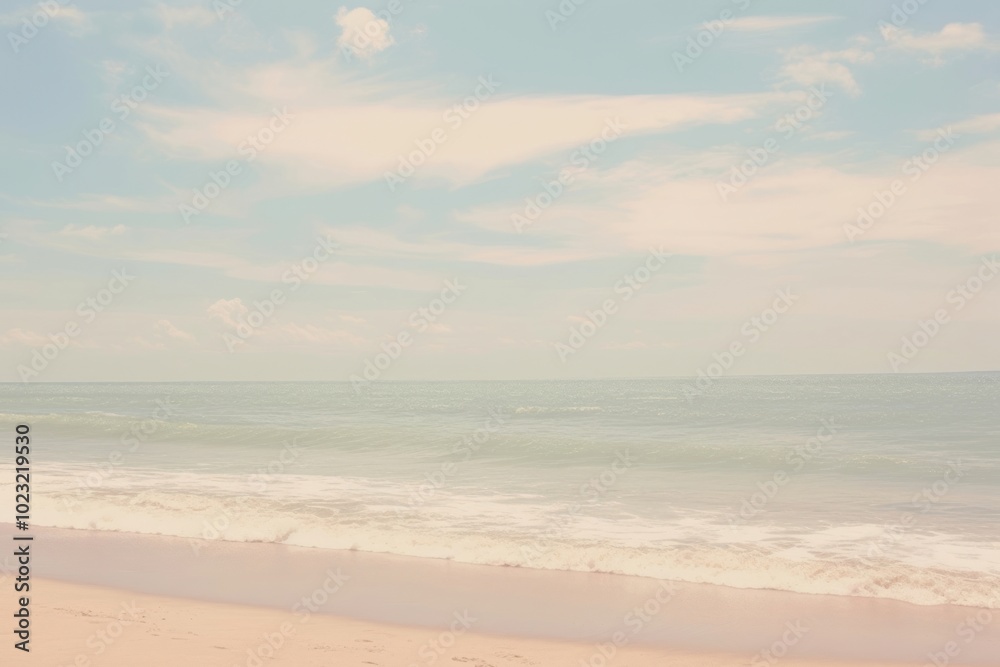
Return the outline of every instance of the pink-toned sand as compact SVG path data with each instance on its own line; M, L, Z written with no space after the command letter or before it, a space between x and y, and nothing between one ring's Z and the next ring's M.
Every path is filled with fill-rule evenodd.
M353 666L408 667L412 666L497 667L606 665L617 667L709 666L744 667L751 664L751 656L684 652L624 646L606 663L594 645L482 635L463 628L457 620L455 632L369 623L321 614L308 614L138 594L120 590L35 579L32 592L32 652L27 656L5 645L3 664L26 664L50 667L140 667L189 665L193 667ZM840 665L870 666L881 663L803 661L787 657L775 663L785 667ZM10 617L14 596L4 595L2 605L5 619Z

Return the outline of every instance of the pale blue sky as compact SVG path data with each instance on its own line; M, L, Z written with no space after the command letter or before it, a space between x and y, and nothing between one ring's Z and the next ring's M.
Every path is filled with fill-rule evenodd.
M7 3L0 17L0 66L7 103L0 107L0 299L0 380L349 379L403 333L412 341L376 376L380 379L483 379L695 375L738 341L746 348L726 374L988 370L1000 369L1000 285L984 260L1000 250L994 191L1000 179L1000 9L994 2L628 2L585 1L566 17L553 2L421 1L281 5L244 0L233 6L207 0L193 3ZM636 292L615 287L647 262L651 247L672 255ZM797 299L757 338L745 332L789 287ZM335 240L338 250L308 271L291 269L318 250L318 238ZM418 311L436 306L449 279L464 287L432 322ZM877 191L894 200L865 230L857 226L859 207L879 211ZM590 336L574 334L610 299L614 310ZM923 341L920 323L937 316L942 324ZM111 292L113 270L136 278ZM48 348L74 323L65 350ZM745 179L732 171L756 155ZM927 150L927 169L907 161ZM572 340L585 341L569 355L558 350ZM254 306L279 290L280 304ZM534 217L526 199L545 204ZM952 291L972 279L967 296Z

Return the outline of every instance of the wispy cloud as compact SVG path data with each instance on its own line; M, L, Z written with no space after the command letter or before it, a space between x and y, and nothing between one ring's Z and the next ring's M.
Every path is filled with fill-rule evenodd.
M944 56L949 53L987 49L995 49L996 45L989 40L980 23L951 23L944 26L939 32L919 33L908 29L887 25L881 28L882 37L891 49L928 54L927 62L939 65L944 62Z
M785 52L785 63L780 72L783 78L799 85L806 86L828 83L838 86L850 95L858 97L861 93L861 88L848 64L870 63L874 60L874 53L858 47L837 51L819 51L811 47L799 47Z
M949 128L958 135L983 134L994 132L1000 130L1000 113L980 115L950 124L945 127L932 129L922 130L917 133L917 137L922 140L927 141L933 140L937 138L942 130Z
M178 26L185 26L206 27L218 21L218 16L207 7L198 5L180 6L159 5L155 9L156 16L168 30Z
M821 15L819 16L751 16L734 19L728 25L729 30L740 32L768 32L793 29L832 21L838 18L834 16Z
M91 240L99 240L108 236L115 236L125 234L127 229L124 225L108 226L98 226L94 225L80 226L73 224L69 224L63 228L58 232L61 236Z
M156 324L156 330L158 333L173 339L190 342L195 340L194 336L180 329L166 319L161 319Z
M50 3L56 6L46 6L42 11L50 20L64 25L74 32L81 32L89 29L92 25L91 18L77 7L71 5L65 6L60 6L56 3ZM22 9L5 14L0 14L0 26L11 27L21 25L25 19L31 21L33 16L39 13L39 5L32 4Z

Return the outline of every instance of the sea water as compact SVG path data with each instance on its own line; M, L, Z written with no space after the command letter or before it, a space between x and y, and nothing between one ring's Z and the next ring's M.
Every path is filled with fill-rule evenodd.
M660 379L574 381L373 383L359 391L347 383L1 384L0 405L12 444L16 423L31 425L33 521L35 525L242 542L273 542L325 549L349 549L490 565L629 574L668 580L822 594L891 598L923 605L956 604L1000 609L1000 374L743 377L708 380ZM0 489L13 496L13 462L2 461Z

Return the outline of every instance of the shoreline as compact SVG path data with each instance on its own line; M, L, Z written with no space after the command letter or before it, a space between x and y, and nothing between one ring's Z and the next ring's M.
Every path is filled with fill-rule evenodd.
M713 664L746 665L770 647L784 642L782 665L793 659L809 664L928 664L928 656L958 638L957 629L977 609L965 607L923 607L893 600L736 589L706 584L677 584L621 575L506 568L348 551L323 550L264 543L236 543L64 529L38 528L34 572L48 586L89 586L101 601L111 593L157 598L200 609L206 605L224 608L223 618L252 611L273 620L307 612L315 619L338 619L337 623L357 623L378 628L400 628L425 636L447 631L462 613L477 619L467 634L507 641L537 642L595 650L598 644L618 643L622 652L715 656ZM956 656L950 657L949 665L997 665L994 656L1000 654L1000 623L990 623ZM49 598L45 604L66 607Z
M307 614L263 608L140 594L111 588L35 579L33 584L35 628L31 644L33 659L41 664L63 667L158 665L175 665L184 659L206 667L317 666L324 665L372 666L451 664L493 667L617 664L632 667L680 665L691 667L734 667L752 664L754 656L727 653L624 645L617 647L519 637L497 636L476 632L473 618L457 615L448 629L441 630L376 623L323 614ZM843 661L800 658L788 654L780 659L784 667L917 667L918 663L878 661ZM768 664L765 657L758 656L760 664Z

